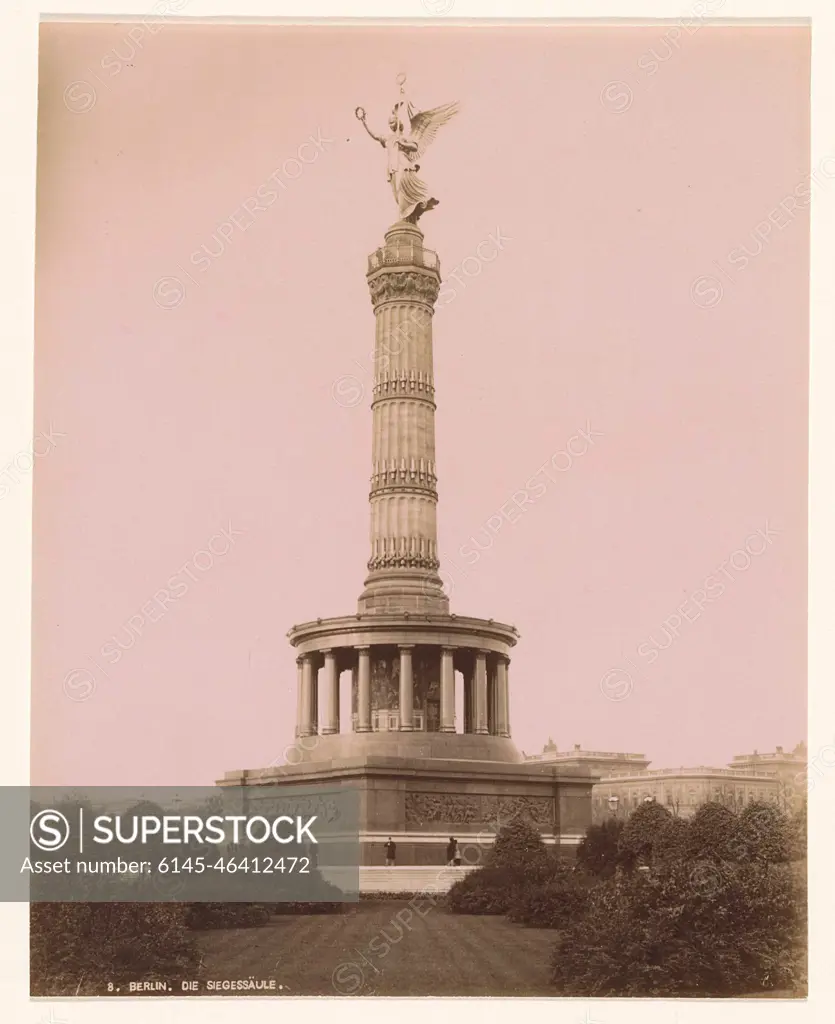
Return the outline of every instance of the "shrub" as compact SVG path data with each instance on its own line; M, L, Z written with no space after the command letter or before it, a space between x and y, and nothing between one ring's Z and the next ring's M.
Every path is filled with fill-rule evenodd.
M801 884L787 868L767 869L758 864L727 864L713 869L711 886L684 862L676 862L651 872L602 882L591 891L585 916L568 924L558 940L552 961L552 980L565 996L722 996L749 995L775 989L801 989L805 984L801 951L805 921L805 903Z
M524 865L533 868L543 868L549 860L548 853L539 831L523 817L516 817L506 825L500 828L495 841L488 851L484 864L489 867L505 867L513 869Z
M738 816L729 846L735 860L765 863L780 863L790 859L792 841L790 819L774 804L757 802L748 804Z
M347 904L342 902L328 901L310 901L308 902L283 902L263 904L270 913L276 915L301 915L336 914L344 912Z
M657 834L673 815L665 808L653 801L642 804L634 810L628 819L620 835L618 845L619 851L625 856L631 856L634 860L649 863L652 857L652 848Z
M790 818L788 827L789 837L789 858L794 861L807 859L807 805L805 799L798 811Z
M487 866L470 873L452 885L447 894L445 904L451 912L469 914L497 915L509 913L512 907L520 902L524 890L539 874L530 875L523 867L499 867Z
M162 980L196 974L199 960L196 944L187 931L185 906L175 903L36 903L30 907L30 975L32 996L95 995L105 992L108 981L118 986L132 980Z
M539 831L522 817L517 817L500 829L495 841L485 857L485 866L469 873L453 885L447 894L446 905L453 912L475 914L505 914L518 904L525 889L543 880L557 869L557 861L549 855Z
M537 927L562 928L581 918L586 912L592 883L589 876L562 866L552 876L542 881L535 880L521 887L516 895L516 901L510 908L508 916L511 921Z
M738 822L737 814L722 803L710 801L699 806L689 824L688 850L690 857L715 861L736 860L734 838Z
M652 848L652 860L654 864L664 864L687 859L689 855L690 843L690 827L688 822L681 818L672 815L667 821L662 824L654 838Z
M614 875L619 866L627 871L632 869L635 857L628 851L619 848L619 840L625 826L624 821L612 817L600 824L589 826L577 850L577 865L585 872L591 875L605 878Z
M360 892L359 897L360 902L370 901L373 902L381 902L402 901L407 902L411 899L424 895L425 894L413 891L403 892L397 891L373 890L375 891Z

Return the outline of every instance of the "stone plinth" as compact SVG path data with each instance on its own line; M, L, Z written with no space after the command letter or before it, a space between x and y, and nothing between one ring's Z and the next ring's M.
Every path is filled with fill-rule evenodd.
M591 789L596 777L585 771L566 772L548 765L455 759L364 755L259 770L227 773L219 786L279 785L290 788L318 783L356 787L360 792L360 824L361 864L384 865L383 845L390 835L397 845L397 865L444 865L448 838L453 835L463 847L472 849L471 858L482 855L501 826L521 814L539 829L546 842L571 857L591 820Z

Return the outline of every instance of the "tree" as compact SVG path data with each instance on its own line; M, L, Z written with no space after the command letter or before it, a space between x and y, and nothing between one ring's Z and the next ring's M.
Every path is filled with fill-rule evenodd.
M683 819L672 815L667 821L662 824L655 836L652 848L652 859L654 864L669 863L687 859L689 852L690 824Z
M737 823L737 814L718 801L708 801L699 806L689 824L688 848L690 856L695 859L704 859L716 861L735 860L732 842Z
M782 989L805 996L805 890L803 879L785 865L767 870L760 864L727 864L716 870L712 885L705 886L703 876L693 872L689 863L678 862L624 878L603 881L591 888L584 913L568 919L561 927L552 961L552 979L562 996L742 996Z
M646 864L650 864L652 860L652 848L657 834L666 824L672 816L668 810L654 801L642 804L632 812L620 836L618 845L620 852Z
M619 840L626 822L612 817L599 824L589 826L577 852L577 864L590 874L606 878L614 875L619 866L630 871L635 860L631 853L619 848Z
M548 859L546 847L538 830L523 817L517 816L506 825L501 827L494 843L488 852L484 865L490 867L503 867L516 868L524 866L542 866Z
M527 889L536 887L555 872L557 865L549 856L539 831L523 817L518 816L500 829L493 846L489 849L483 866L471 872L454 884L447 895L446 905L453 913L480 914L504 914L520 904Z
M805 860L807 856L807 800L805 796L797 811L791 818L789 822L790 846L790 860Z
M784 862L790 859L791 847L791 830L789 818L774 803L757 802L747 805L738 817L731 844L735 860L757 862L763 864Z

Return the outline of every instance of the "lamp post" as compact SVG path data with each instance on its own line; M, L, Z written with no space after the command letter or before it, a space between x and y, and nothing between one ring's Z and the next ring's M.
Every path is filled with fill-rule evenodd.
M617 818L618 808L620 800L618 796L613 794L608 797L608 805L610 812L613 816L613 817Z

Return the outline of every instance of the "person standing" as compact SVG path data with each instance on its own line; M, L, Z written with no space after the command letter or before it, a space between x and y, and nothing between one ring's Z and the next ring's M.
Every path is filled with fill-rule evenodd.
M450 837L446 849L446 861L448 866L454 865L457 857L457 841L454 837Z
M385 850L386 866L395 866L396 850L396 845L390 836L384 847Z

